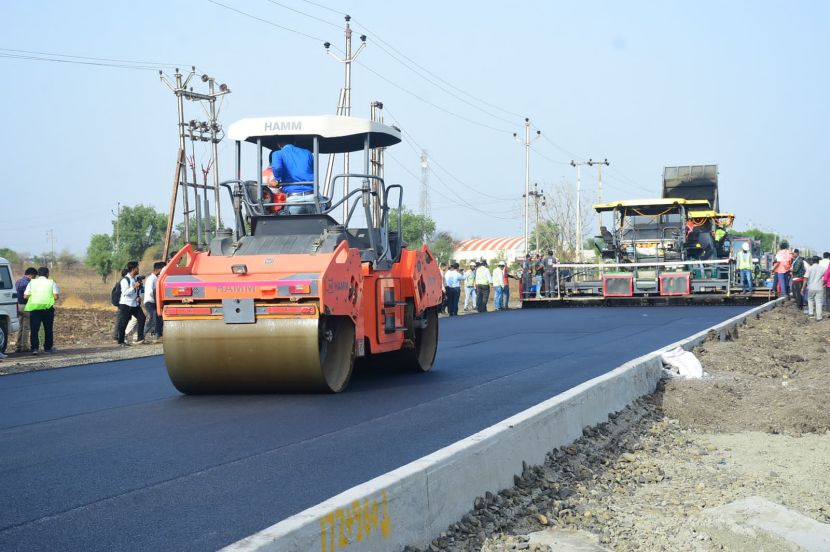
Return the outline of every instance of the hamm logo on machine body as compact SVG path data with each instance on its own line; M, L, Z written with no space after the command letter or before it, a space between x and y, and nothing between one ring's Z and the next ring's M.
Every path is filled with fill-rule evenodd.
M302 131L302 121L270 121L265 123L264 128L264 132L285 131Z

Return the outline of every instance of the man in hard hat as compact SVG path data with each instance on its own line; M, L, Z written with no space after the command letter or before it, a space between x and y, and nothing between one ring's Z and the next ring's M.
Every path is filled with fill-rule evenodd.
M468 270L465 273L465 294L464 311L469 311L476 307L477 303L476 298L475 275L476 263L472 260L469 264Z
M736 260L736 267L739 272L742 292L746 294L752 293L753 287L752 277L754 272L754 264L750 248L750 244L747 242L743 242L741 250L737 253Z

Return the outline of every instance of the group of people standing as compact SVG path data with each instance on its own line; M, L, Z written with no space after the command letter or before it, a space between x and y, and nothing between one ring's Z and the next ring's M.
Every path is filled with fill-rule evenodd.
M824 252L822 257L814 256L806 258L801 256L799 249L789 249L789 245L785 240L776 254L772 270L775 276L775 283L780 296L790 296L795 299L797 308L803 311L806 303L808 318L818 321L823 320L823 311L828 309L826 288L830 286L830 252Z
M54 341L54 327L55 311L54 306L59 297L60 292L58 286L49 276L49 268L44 266L37 269L30 267L25 270L24 275L15 283L20 321L19 328L16 338L16 353L24 353L27 341L32 355L38 355L40 350L40 328L44 330L43 352L49 354L55 352Z
M457 316L462 290L464 294L463 311L470 311L474 308L479 313L487 312L491 288L494 290L494 304L495 310L507 310L509 306L509 278L519 279L512 274L504 261L498 261L496 267L491 271L486 260L480 261L471 261L467 269L462 271L458 262L452 262L449 267L444 263L440 265L445 296L445 301L442 310L446 309L450 316Z
M154 263L152 273L145 278L139 275L140 270L138 262L130 261L122 272L119 282L120 294L118 301L118 311L114 336L120 347L130 347L127 337L131 332L130 324L134 327L137 334L136 342L142 344L149 344L146 335L155 335L155 341L160 342L163 338L163 318L158 315L156 297L158 276L165 265L162 261Z
M535 298L554 297L558 293L559 277L558 260L555 255L553 250L548 250L545 256L540 253L533 255L529 253L526 255L521 267L522 271L522 295L526 298L532 296L535 284Z

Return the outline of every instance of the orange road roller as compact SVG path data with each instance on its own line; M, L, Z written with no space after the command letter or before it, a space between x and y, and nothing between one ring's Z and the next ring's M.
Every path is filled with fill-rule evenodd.
M426 246L411 250L402 242L401 223L402 186L385 184L379 169L383 149L401 141L400 129L373 121L341 116L243 118L229 127L228 136L235 141L235 179L221 183L233 203L234 228L219 229L206 251L197 251L189 244L175 254L158 279L158 307L164 318L164 354L170 380L181 393L193 394L305 392L340 392L346 388L357 359L364 357L389 366L429 372L436 357L438 338L438 308L442 298L441 274L435 259ZM263 168L271 164L273 153L285 149L289 154L310 155L313 171L307 180L292 183L290 175L263 183ZM336 175L321 186L319 175L320 155L362 151L365 171ZM256 180L242 180L242 148L256 160Z

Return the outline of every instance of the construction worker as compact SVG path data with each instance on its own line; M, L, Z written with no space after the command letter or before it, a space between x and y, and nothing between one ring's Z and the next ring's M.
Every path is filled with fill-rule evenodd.
M782 241L779 250L775 255L772 271L775 275L778 292L781 296L788 296L790 292L790 273L792 262L792 253L789 249L789 245L787 241Z
M505 263L501 260L492 272L492 281L495 293L494 304L495 310L502 310L503 292L504 288L503 284L504 278L504 271Z
M475 275L476 263L471 261L468 269L465 273L465 295L464 310L467 311L471 310L477 306L475 280Z
M558 260L556 258L552 249L549 249L547 256L543 258L545 293L546 297L551 297L555 294L554 289L558 284L556 276Z
M752 293L753 289L753 284L752 279L754 271L754 264L750 250L750 246L748 242L744 242L741 251L739 251L736 257L736 267L739 272L742 291L744 294Z
M273 177L280 183L281 191L286 194L286 203L295 205L288 205L286 211L290 214L310 214L314 213L313 183L314 179L313 164L313 155L311 151L294 145L292 139L281 139L277 146L277 150L271 152L271 165Z
M59 298L59 290L55 282L49 278L49 269L45 267L40 267L37 272L38 276L29 282L24 293L26 304L25 311L30 313L31 330L30 340L32 355L37 355L39 350L39 331L42 324L45 336L44 353L54 353L53 340L54 304Z
M476 297L477 299L477 310L479 313L483 313L487 312L487 305L489 298L490 290L490 286L492 282L492 275L487 265L486 261L482 260L478 265L475 271Z
M793 257L791 265L791 288L796 301L796 305L799 310L803 310L805 305L804 290L805 274L808 267L805 264L805 259L801 257L799 249L793 249Z
M522 299L530 297L531 293L533 270L533 262L530 253L526 254L521 266L521 291Z
M15 353L23 353L24 344L29 341L30 319L30 313L25 311L26 300L24 295L26 289L31 281L38 276L37 269L30 267L25 270L24 276L19 279L15 284L15 288L17 295L20 322L16 342Z

